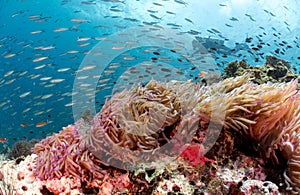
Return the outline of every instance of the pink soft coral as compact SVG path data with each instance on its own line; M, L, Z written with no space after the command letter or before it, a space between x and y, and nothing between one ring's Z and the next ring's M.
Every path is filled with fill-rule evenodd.
M204 164L206 162L213 162L213 160L211 160L203 156L204 150L202 145L200 144L192 144L194 145L189 145L185 147L180 156L187 160L189 165L192 166L197 166L199 164Z

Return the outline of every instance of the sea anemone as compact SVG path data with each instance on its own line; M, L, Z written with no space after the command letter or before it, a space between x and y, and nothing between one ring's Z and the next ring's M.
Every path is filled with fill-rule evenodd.
M267 83L259 85L246 80L247 76L241 76L239 77L226 79L214 86L217 89L223 86L225 95L212 95L210 101L213 102L220 102L227 112L224 119L224 128L234 130L253 143L256 144L258 152L265 157L278 164L279 162L277 151L281 153L287 163L287 173L285 174L286 182L294 192L299 192L299 181L300 169L299 163L300 155L299 151L300 139L300 133L299 129L300 123L300 95L297 89L297 80L286 83ZM203 102L198 103L198 109L200 113L204 113L210 115L211 109L209 104ZM226 83L232 83L234 87L229 87Z
M110 100L106 102L99 113L94 118L94 124L87 140L89 144L89 150L93 152L96 156L101 156L101 160L104 155L110 155L114 159L120 159L122 162L132 164L139 160L135 154L142 152L150 152L157 148L163 143L165 143L169 140L172 128L180 119L180 107L179 103L175 101L176 97L175 93L167 88L165 84L158 83L152 79L146 86L138 86L128 91L126 90L114 95ZM166 131L167 128L171 131Z
M293 190L299 193L300 193L300 155L300 150L299 143L297 148L296 148L288 162L287 175L286 173L284 174L288 188L288 189Z
M38 155L36 162L36 168L34 171L37 177L42 180L45 180L57 178L59 179L64 176L68 177L72 177L79 178L83 182L90 182L95 179L103 178L105 173L100 167L101 161L99 160L88 151L85 143L80 135L74 125L69 125L60 132L46 138L36 144L32 151Z
M181 82L177 81L166 83L162 83L152 80L145 86L138 86L129 90L125 90L115 95L108 101L104 105L101 110L94 118L94 124L87 140L89 144L89 149L95 155L101 159L106 158L109 164L112 163L120 168L136 166L142 162L150 161L156 158L155 154L162 153L167 154L167 149L165 150L161 147L171 143L170 139L174 139L174 136L180 139L188 134L192 129L188 127L196 127L198 125L199 119L191 112L199 99L194 97L200 95L202 90L194 90L200 88L190 81L186 82Z

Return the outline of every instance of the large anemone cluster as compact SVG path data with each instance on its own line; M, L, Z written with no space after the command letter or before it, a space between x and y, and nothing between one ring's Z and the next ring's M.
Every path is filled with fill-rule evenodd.
M200 127L202 122L208 123L206 119L210 119L212 123L221 125L225 131L232 131L238 133L240 138L253 144L255 149L262 157L272 160L275 164L287 162L287 168L284 175L288 189L300 193L300 129L300 95L297 89L297 79L286 83L269 83L257 84L251 81L247 75L234 78L229 78L209 86L204 86L190 82L183 82L173 81L166 83L162 83L152 80L145 86L139 85L131 89L116 94L106 102L99 113L90 122L92 126L84 130L88 135L79 135L77 128L85 128L81 125L77 126L70 125L61 132L43 140L35 146L33 152L38 154L36 174L41 179L59 178L63 175L78 177L83 181L90 181L94 178L103 178L105 173L99 165L104 163L122 168L153 160L161 160L155 154L165 153L170 154L190 141L186 138L193 135ZM171 143L170 147L160 149ZM181 142L181 145L175 142Z
M220 101L220 98L223 98L223 106L226 110L226 114L224 120L224 125L225 129L238 132L244 140L255 145L256 150L264 157L271 160L277 165L281 159L287 162L287 169L284 174L286 183L288 187L287 189L300 193L300 176L300 132L299 128L300 122L300 94L297 89L298 81L296 80L286 83L267 83L259 85L249 81L246 75L238 77L226 79L215 86L216 88L223 87L225 93L223 97L217 96L211 96L211 101ZM203 107L199 106L200 113ZM233 84L229 87L228 83Z
M155 156L155 152L160 153L159 148L173 139L175 134L182 132L180 128L182 124L183 119L182 115L188 114L188 110L192 110L191 106L197 102L191 99L191 96L183 101L184 96L186 96L187 90L176 90L176 87L183 89L190 88L189 92L195 91L195 86L190 82L183 84L182 82L162 83L152 80L145 86L140 85L127 91L126 90L113 96L110 100L106 102L102 109L94 118L94 124L88 138L89 150L97 156L108 159L109 163L113 160L120 160L118 165L123 166L127 163L132 164L143 161L148 161ZM186 102L190 102L189 106Z

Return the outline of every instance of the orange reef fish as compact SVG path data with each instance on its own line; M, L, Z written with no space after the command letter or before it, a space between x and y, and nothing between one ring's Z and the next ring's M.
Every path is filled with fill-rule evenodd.
M207 73L208 72L202 71L199 73L199 77L203 78Z
M7 138L0 138L0 143L2 143L7 142Z
M49 123L47 122L49 121L43 121L38 123L34 126L38 127L41 127Z
M29 125L25 123L21 123L20 125L21 127L25 127Z

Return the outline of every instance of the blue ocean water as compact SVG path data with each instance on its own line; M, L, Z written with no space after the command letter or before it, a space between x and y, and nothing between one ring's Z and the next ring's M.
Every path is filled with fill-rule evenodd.
M165 81L176 79L192 79L196 82L200 80L199 73L204 71L208 72L221 73L225 65L232 60L240 60L245 59L249 64L260 65L264 63L266 55L273 55L291 62L294 71L298 73L299 61L299 2L295 0L280 1L256 0L220 0L216 1L202 0L62 0L45 1L13 0L8 0L0 2L0 103L0 137L7 138L7 143L2 143L1 147L6 144L12 145L19 140L41 139L50 133L59 131L63 127L74 122L74 100L72 95L75 79L83 80L93 76L88 74L79 78L80 68L85 58L89 56L95 47L100 47L99 52L92 52L94 56L100 56L97 61L93 62L83 70L94 70L100 66L105 71L100 75L94 75L98 81L96 91L86 90L82 92L90 98L87 103L94 103L97 111L113 91L121 90L139 82L144 83L153 78ZM122 50L124 44L128 46L137 40L143 34L135 34L137 27L146 29L145 34L152 33L154 37L148 36L144 39L160 40L164 47L148 44L126 50L116 57L101 55L107 51ZM108 39L111 47L102 47L101 43ZM171 32L168 37L158 35L163 28L163 32ZM123 42L110 38L115 36L122 37ZM109 59L110 64L101 64L102 59ZM178 34L179 38L174 39L173 33ZM185 44L189 44L191 40L191 47L187 49ZM186 55L193 56L192 60ZM201 66L194 66L195 62ZM89 85L82 85L83 89ZM98 65L93 68L93 63ZM188 37L188 41L182 39Z

